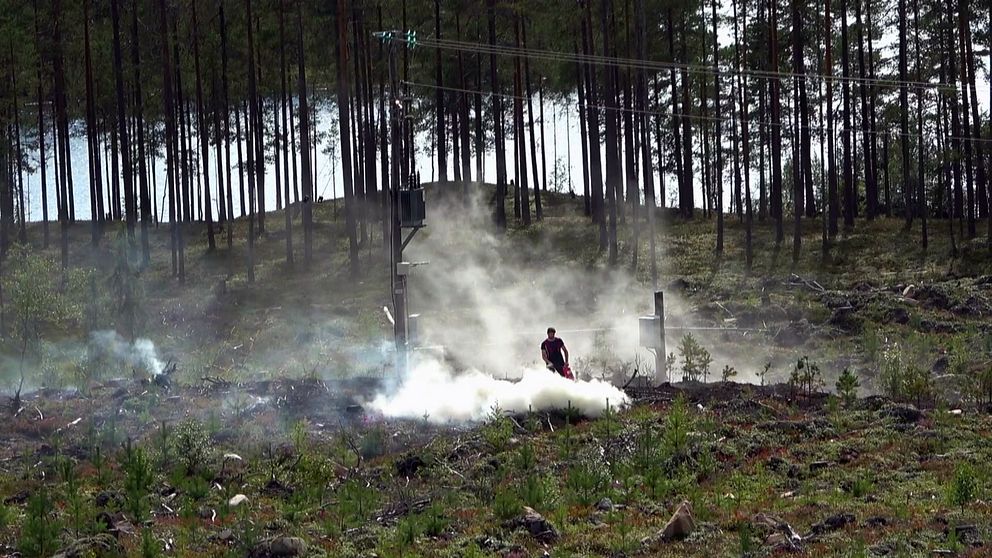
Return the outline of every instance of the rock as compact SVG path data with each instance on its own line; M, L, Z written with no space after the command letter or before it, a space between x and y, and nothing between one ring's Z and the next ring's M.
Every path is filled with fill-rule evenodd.
M830 466L832 464L828 461L816 461L809 464L810 472L816 472L820 470L824 469Z
M211 535L210 539L219 542L228 542L234 540L234 535L231 529L225 529L216 534Z
M518 524L526 528L532 536L540 542L547 543L555 541L559 536L556 528L546 519L540 514L528 506L524 506L524 516L518 520Z
M777 456L770 456L766 462L766 468L772 471L777 472L781 469L789 466L789 464L786 460L781 457Z
M840 452L838 459L839 464L846 465L854 461L859 458L859 453L856 449L845 447Z
M205 506L201 506L197 511L197 515L202 519L211 519L216 516L216 511L209 507Z
M404 457L396 461L395 466L398 477L413 477L421 467L425 466L425 463L419 455L409 454Z
M923 412L912 405L906 404L891 404L882 408L880 412L882 417L890 417L895 419L900 422L909 424L918 422L923 416Z
M94 502L98 507L106 507L111 504L118 507L122 501L121 495L114 491L103 490L95 495Z
M776 546L793 550L798 550L803 540L801 536L787 523L780 519L763 513L758 513L752 519L752 524L759 532L765 534L765 544Z
M857 316L853 307L843 307L834 309L828 321L829 324L846 332L856 332L860 330L862 325L862 320Z
M882 317L882 323L888 324L890 323L894 323L903 325L909 322L910 317L908 312L905 308L899 307L894 307L886 310ZM911 299L907 299L907 303L911 301Z
M659 534L659 539L666 542L676 540L681 540L687 537L694 531L696 526L692 511L691 504L687 501L683 501L676 510L668 522Z
M93 536L80 539L74 541L52 556L55 558L82 558L88 556L118 555L122 552L116 537L108 533L102 533Z
M600 511L607 512L614 510L614 504L610 498L603 498L595 505L596 509Z
M883 542L870 547L869 550L873 555L878 556L887 556L891 554L896 551L896 545L891 542Z
M958 542L968 546L977 547L984 544L977 526L973 524L965 524L963 525L956 525L953 530L954 530ZM945 529L945 535L949 535L950 531L951 530Z
M248 501L248 497L243 494L238 494L229 499L228 505L233 508L239 506L239 505Z
M865 520L864 524L866 527L874 529L879 527L883 527L889 525L890 523L889 519L882 516L873 516Z
M284 537L276 538L270 542L268 552L270 556L277 557L281 557L300 556L306 553L307 545L303 539L296 537Z
M817 537L841 529L850 524L854 524L856 520L854 515L850 513L841 513L830 516L821 522L812 526L810 535L807 537Z

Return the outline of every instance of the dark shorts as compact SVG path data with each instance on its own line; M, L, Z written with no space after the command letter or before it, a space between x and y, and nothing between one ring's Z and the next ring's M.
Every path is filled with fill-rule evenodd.
M564 375L564 368L565 364L562 362L563 363L558 363L552 362L551 365L556 372L560 375Z

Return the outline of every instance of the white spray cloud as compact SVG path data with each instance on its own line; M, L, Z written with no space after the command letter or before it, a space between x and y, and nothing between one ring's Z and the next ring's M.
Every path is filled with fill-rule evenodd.
M566 253L572 247L597 240L565 237L587 233L580 229L560 230L553 224L541 228L542 234L508 233L516 238L509 239L492 231L490 209L481 191L467 207L459 200L437 200L436 190L430 190L428 228L411 243L404 256L409 262L429 261L429 265L416 267L410 276L410 312L421 314L419 345L442 346L461 368L472 368L501 377L518 375L522 366L541 367L540 346L548 326L554 326L570 351L575 372L586 378L593 371L580 369L578 360L593 355L598 349L596 339L612 347L618 356L629 361L639 354L644 362L654 362L649 353L639 347L637 317L652 311L653 299L650 289L638 283L625 269L612 270L583 264L577 254Z
M164 364L159 358L154 344L151 340L144 338L136 339L133 345L113 330L92 331L87 355L92 359L109 358L133 368L143 370L155 375L161 374L164 368Z
M497 379L474 369L457 374L436 359L427 359L414 364L409 374L395 389L375 397L367 406L389 418L424 418L435 423L474 421L482 419L491 413L495 406L504 411L518 413L572 407L587 417L597 417L609 406L619 408L627 405L629 401L623 391L608 383L599 380L579 381L568 380L548 370L528 368L523 370L519 382Z

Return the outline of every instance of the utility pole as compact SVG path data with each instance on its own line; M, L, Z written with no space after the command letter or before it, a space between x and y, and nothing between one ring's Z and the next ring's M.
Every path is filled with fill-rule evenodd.
M398 374L405 374L407 367L407 319L406 300L407 294L406 275L399 274L399 264L402 260L403 245L400 218L400 163L402 155L401 139L402 105L398 95L398 80L396 68L396 42L391 39L391 34L380 37L387 41L388 49L388 62L390 85L391 162L391 177L390 208L391 232L390 236L391 248L392 297L394 314L394 337L396 353L395 367Z

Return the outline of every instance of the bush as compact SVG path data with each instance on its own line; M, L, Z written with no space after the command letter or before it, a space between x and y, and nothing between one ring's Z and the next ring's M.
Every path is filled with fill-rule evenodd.
M482 430L483 437L489 446L497 453L505 450L513 433L513 426L510 420L496 404L491 410L488 418Z
M35 492L28 501L26 518L20 536L19 548L23 556L30 558L38 557L39 558L51 556L57 548L60 526L54 516L54 504L44 488Z
M687 333L680 342L678 348L682 361L683 381L707 381L709 371L709 367L712 362L712 358L709 352L698 343L691 333Z
M790 376L789 384L793 391L810 398L816 391L824 385L821 373L819 367L815 362L811 362L808 356L803 356L797 363Z
M857 390L860 385L858 377L847 368L845 368L835 385L837 392L844 401L845 405L849 407L853 404L857 396Z
M174 455L178 456L184 467L187 475L192 475L199 470L208 459L209 451L209 440L203 425L195 419L186 419L176 426L171 437Z
M977 476L973 467L968 463L960 463L955 469L948 491L948 496L951 504L958 506L962 508L973 500L977 491Z

